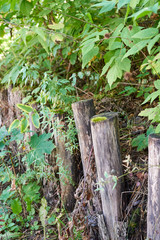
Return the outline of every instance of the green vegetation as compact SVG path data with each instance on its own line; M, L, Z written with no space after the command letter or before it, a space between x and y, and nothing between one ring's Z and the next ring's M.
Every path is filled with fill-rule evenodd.
M107 117L96 117L91 120L91 121L95 123L98 122L102 121L107 120Z
M55 146L51 140L56 129L61 129L62 136L67 139L66 148L73 153L77 148L77 142L71 106L73 102L90 98L101 99L107 96L110 101L115 100L119 107L122 117L127 119L126 129L130 131L133 123L129 118L121 105L121 99L132 99L129 103L138 101L140 111L136 114L143 117L144 123L144 132L133 139L128 135L128 143L140 151L147 147L148 135L153 132L160 133L160 35L159 31L160 27L159 17L160 13L160 0L77 0L71 1L53 0L0 0L0 82L1 90L12 86L13 90L19 88L23 96L22 103L18 103L16 107L23 112L8 128L3 125L0 129L0 181L2 188L0 199L0 236L4 239L18 239L25 228L30 230L33 234L39 230L43 231L44 240L54 235L53 239L58 239L58 233L49 227L54 225L62 232L61 226L70 218L60 210L52 211L43 197L42 190L42 180L57 182L51 164L46 161L46 157L51 154ZM63 114L67 124L67 131L64 126L59 126L52 122L54 114ZM30 139L24 135L29 133L30 121L37 130ZM63 169L63 162L56 158L60 170L59 175L68 174L66 169ZM74 228L73 233L75 239L81 239L81 231ZM130 171L131 166L137 170L138 167L127 160L127 170ZM106 117L98 117L91 120L95 122L106 120ZM135 227L135 221L130 220L130 228L134 224L132 231ZM132 108L133 114L137 111ZM117 107L111 110L117 111ZM36 108L32 107L35 103Z

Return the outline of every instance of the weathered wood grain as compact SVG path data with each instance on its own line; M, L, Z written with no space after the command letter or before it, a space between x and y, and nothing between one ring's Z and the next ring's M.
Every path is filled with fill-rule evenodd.
M121 239L125 239L125 234L120 233L119 225L120 226L119 222L122 218L121 206L122 206L121 196L122 188L122 178L118 179L116 187L113 189L114 184L113 177L114 176L118 177L122 176L122 167L120 149L119 141L118 124L118 120L117 113L105 113L93 117L91 120L91 129L94 149L95 155L96 164L98 175L98 181L103 189L101 188L100 192L101 192L102 205L104 217L107 227L109 234L111 240ZM107 178L105 177L106 173L110 176ZM103 178L104 182L102 185L101 183Z
M95 114L95 110L94 106L93 99L88 99L90 100L85 100L73 103L72 106L76 127L78 132L78 136L80 148L82 162L84 175L85 177L89 169L89 157L91 153L92 147L92 138L91 133L90 120Z
M151 134L149 137L149 147L148 145L149 150L148 171L148 200L147 219L147 239L152 240L160 240L160 134Z

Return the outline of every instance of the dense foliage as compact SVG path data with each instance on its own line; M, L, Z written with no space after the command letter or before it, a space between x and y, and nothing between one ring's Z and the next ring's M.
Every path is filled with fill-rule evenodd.
M140 135L137 140L133 142L133 146L138 146L139 151L147 146L147 137L150 132L160 132L160 105L159 101L160 91L160 58L159 33L160 23L159 18L160 0L154 0L91 0L68 0L64 1L60 0L0 0L0 59L0 85L6 87L10 85L20 88L24 96L22 104L18 106L23 112L22 120L15 120L8 131L4 127L0 129L0 144L2 164L1 170L6 169L1 179L2 184L12 181L11 191L8 191L9 185L2 193L0 199L4 205L7 203L10 209L0 208L2 218L5 223L2 229L10 234L20 231L16 224L9 219L16 219L24 227L25 221L32 219L35 209L32 204L40 202L39 183L43 176L43 171L46 166L44 159L45 154L50 154L54 147L49 139L51 135L44 134L40 136L34 135L26 144L27 152L20 152L22 160L26 165L26 172L19 176L18 188L14 188L14 182L17 178L13 168L18 166L19 156L15 158L14 166L9 156L10 152L9 146L10 142L15 141L19 149L23 149L22 143L23 135L27 130L29 123L29 113L33 110L31 106L35 102L39 107L32 114L32 121L35 127L39 128L41 123L43 129L46 123L45 118L48 123L53 113L66 113L71 116L71 104L83 93L91 92L96 95L103 94L109 94L114 89L116 93L128 96L133 94L142 99L141 103L144 104L143 110L139 115L147 117L155 124L155 129L151 126L147 134ZM44 238L46 238L45 231L45 222L47 207L46 202L42 198L41 203L40 219L44 230ZM34 230L39 227L35 222ZM22 221L22 212L26 220ZM27 179L28 185L22 185L27 181L23 179ZM5 163L9 159L9 164ZM32 182L33 178L37 181ZM150 103L150 106L145 103Z

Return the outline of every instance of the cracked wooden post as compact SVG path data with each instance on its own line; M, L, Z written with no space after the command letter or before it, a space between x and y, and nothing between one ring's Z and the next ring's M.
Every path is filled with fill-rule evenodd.
M91 133L90 120L95 114L95 110L94 106L93 99L88 99L90 100L83 100L72 104L72 108L73 110L76 127L78 132L78 136L80 148L82 162L83 168L84 176L86 176L88 171L89 171L89 157L91 153L92 147L92 138Z
M147 239L154 240L160 240L160 134L151 134L149 137L149 147L148 145L149 150L148 169L148 200L147 219Z
M122 221L121 223L122 217L122 208L121 210L122 202L121 196L122 188L122 178L118 179L118 177L122 176L122 167L120 149L119 141L118 124L118 114L109 112L95 116L91 120L91 128L95 157L96 164L98 175L98 181L102 187L100 191L101 193L102 205L103 213L109 235L109 240L119 240L126 239L125 226L124 228ZM117 178L117 183L115 187L114 186L115 182L112 180ZM102 179L105 180L102 185Z
M77 179L76 163L74 155L66 146L66 138L63 133L63 132L67 130L67 125L66 127L64 115L59 114L55 117L57 122L57 127L61 125L61 127L57 129L55 136L56 152L57 156L56 156L58 161L57 164L59 168L59 175L61 191L61 200L62 206L64 206L67 211L70 212L72 211L75 205L75 201L74 194L75 189L74 185L75 185L77 181L76 177Z

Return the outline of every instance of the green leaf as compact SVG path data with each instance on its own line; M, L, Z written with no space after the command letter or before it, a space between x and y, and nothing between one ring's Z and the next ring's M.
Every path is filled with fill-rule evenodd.
M122 7L130 2L130 0L119 0L118 5L117 3L118 10Z
M60 42L63 41L63 37L62 34L56 33L53 35L51 35L51 37L52 41L56 43L60 41Z
M8 132L12 132L10 131L14 129L14 128L18 128L20 125L20 120L16 119L10 124L8 131Z
M28 120L24 118L24 119L21 120L21 131L22 133L25 132L29 124L29 121Z
M33 108L27 105L19 104L16 105L16 106L23 111L29 113L33 111Z
M45 41L39 34L38 36L38 40L39 42L48 54L49 54L47 41Z
M41 127L40 126L40 120L39 122L40 117L38 113L36 112L32 114L32 119L33 125L37 128Z
M20 6L20 11L23 15L28 16L29 16L31 11L33 7L32 3L26 0L22 0Z
M152 103L159 95L160 97L160 88L159 90L152 93L148 96L142 104L144 104L148 102L149 101Z
M160 89L160 80L156 80L155 82L154 80L154 85L156 89Z
M39 37L43 39L43 41L46 41L46 36L44 31L45 30L38 27L34 26L35 27L32 27L33 32L37 34Z
M47 202L45 198L42 198L41 201L41 206L39 212L40 221L41 221L43 228L45 228L46 224L47 210L46 211L47 206Z
M155 133L155 127L154 129L153 125L150 125L149 129L147 130L146 135L148 136L153 133Z
M108 72L107 77L108 82L110 86L111 87L113 83L118 79L116 78L121 78L122 76L122 70L120 69L118 64L116 64L112 66Z
M131 55L134 55L135 54L145 47L149 41L150 40L144 40L142 41L141 41L136 44L132 47L131 48L124 56L122 59L122 60L127 57Z
M139 113L139 116L143 116L148 117L149 120L153 120L154 116L153 112L154 114L154 108L148 108L144 110Z
M51 134L44 134L46 133L43 134L39 136L36 135L38 134L34 134L31 138L31 141L29 143L31 147L34 151L34 153L39 157L43 157L41 156L45 153L50 154L54 148L55 147L53 143L51 142L53 141L48 141L48 138L52 137L51 136Z
M159 38L160 38L160 34L159 34L156 36L151 40L150 41L147 47L149 54L151 53L151 50L155 43L158 42Z
M119 66L119 68L127 72L129 72L131 67L131 60L127 58L123 59L122 61L120 60L121 61L116 61L116 62Z
M27 45L26 40L26 31L28 31L24 28L22 28L19 32L22 39L25 45Z
M17 197L15 200L14 198L11 202L11 208L14 214L15 214L19 215L22 211L22 206L20 201Z
M113 1L104 1L102 2L94 5L91 7L102 7L99 13L100 14L104 13L105 12L111 11L115 6L115 2Z
M35 182L31 182L29 183L25 184L27 185L23 185L22 190L24 196L24 200L28 205L29 208L30 206L33 201L36 202L39 200L40 196L39 189L40 191L40 186L36 184L38 183Z
M128 18L132 18L133 16L134 20L135 20L145 16L151 14L152 12L157 13L159 7L157 2L154 6L150 7L146 7L142 9L128 17Z
M51 29L57 30L59 29L63 29L64 28L64 24L63 23L59 23L55 24L57 23L53 23L47 26Z
M130 7L134 9L135 9L135 7L139 4L140 0L131 0L130 3Z
M146 28L148 29L141 30L137 33L132 36L132 38L147 39L149 39L153 37L159 33L157 32L159 32L157 28Z
M145 136L145 134L142 134L132 140L132 145L133 147L137 147L137 151L140 151L146 148L147 148L148 144L148 137Z
M72 53L70 57L70 62L73 66L76 62L77 58L77 53Z
M95 47L88 52L88 53L83 56L82 61L82 68L84 68L91 59L99 53L99 48L97 47Z
M160 125L159 123L155 130L155 133L160 133Z
M11 70L10 75L10 77L14 85L15 85L17 79L20 73L19 67L17 66L16 66Z
M110 60L110 61L106 63L102 70L102 72L100 76L103 76L108 70L112 63L116 57L114 55Z

